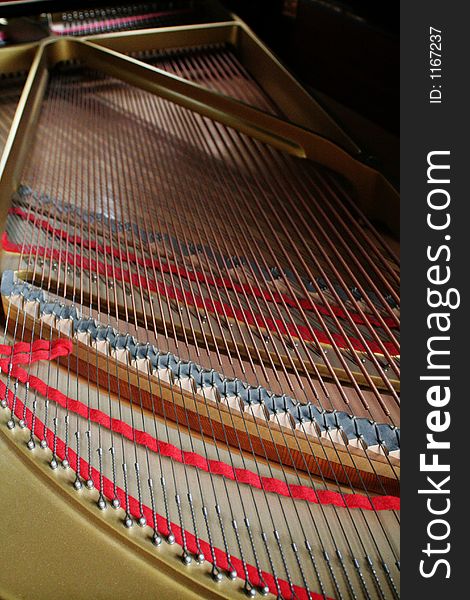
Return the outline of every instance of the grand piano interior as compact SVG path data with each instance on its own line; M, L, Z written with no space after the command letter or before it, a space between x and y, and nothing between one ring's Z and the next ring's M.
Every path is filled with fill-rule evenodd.
M368 2L312 0L259 2L177 0L108 6L94 2L0 2L0 197L2 322L0 332L0 482L2 558L0 598L220 598L261 595L282 598L399 598L399 542L400 422L398 128L397 14Z

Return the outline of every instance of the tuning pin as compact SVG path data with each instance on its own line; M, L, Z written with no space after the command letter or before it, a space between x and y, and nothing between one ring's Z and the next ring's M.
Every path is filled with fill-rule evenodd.
M265 596L269 594L269 586L268 588L267 584L263 584L263 585L259 587L259 591L261 595Z
M247 596L251 598L254 598L256 595L256 591L253 585L247 581L246 580L244 587L244 591Z
M131 517L127 512L124 519L124 526L129 529L130 528L133 526L133 521Z

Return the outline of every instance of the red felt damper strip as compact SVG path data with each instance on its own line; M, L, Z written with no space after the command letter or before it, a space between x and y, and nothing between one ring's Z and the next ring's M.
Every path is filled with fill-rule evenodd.
M27 426L38 439L46 439L49 447L54 447L58 459L62 460L67 456L71 468L84 479L91 478L96 489L102 489L104 496L110 501L117 496L121 505L128 508L130 515L137 519L143 515L151 528L155 527L162 535L167 536L170 532L167 521L164 516L154 512L147 505L141 505L137 499L127 494L122 488L115 486L111 480L101 475L99 471L82 458L77 459L76 453L38 419L28 408L25 409L23 402L7 388L4 382L0 380L0 396L7 399L9 409L15 406L15 416L22 419L24 414ZM181 529L176 523L170 523L171 531L175 537L176 542L182 547L184 535L188 551L196 555L201 549L209 563L213 562L212 550L214 554L217 567L226 571L232 565L235 569L239 578L245 579L244 567L242 561L234 556L230 556L230 564L226 553L217 547L213 547L201 538L196 539L194 535L188 531ZM296 598L300 600L325 600L323 595L308 591L301 586L293 585L295 597L287 580L277 579L283 598L290 600ZM261 571L262 581L255 566L246 563L248 575L252 584L256 586L262 585L263 581L268 585L270 592L277 595L276 581L271 573Z
M7 354L8 358L0 359L0 370L6 373L10 371L10 376L24 384L29 383L30 388L72 412L104 427L158 454L169 457L178 462L260 489L283 496L295 498L317 504L327 505L331 504L343 508L360 508L366 510L400 510L400 498L392 496L383 496L369 497L359 494L340 493L328 490L318 490L302 485L289 484L276 478L262 477L247 469L235 468L221 461L208 459L194 452L183 451L173 445L156 439L146 432L133 428L126 422L113 418L97 409L92 409L78 400L72 399L56 389L49 386L36 376L28 374L19 364L28 364L41 360L52 360L61 356L66 356L72 352L73 346L71 340L59 339L50 344L45 340L37 340L31 345L21 342L13 347L0 345L0 354Z
M4 250L16 253L31 253L51 259L66 263L78 268L102 275L106 275L112 279L129 283L140 289L159 294L164 297L218 315L223 318L236 319L238 322L268 330L277 335L288 335L296 339L300 338L307 342L315 343L315 338L320 344L331 345L330 337L322 331L302 325L286 324L280 320L262 316L245 309L232 309L229 305L210 299L205 298L185 290L181 290L130 272L129 270L117 268L88 258L55 249L51 249L40 246L30 246L17 244L10 241L5 231L1 239ZM349 335L347 339L355 351L362 352L368 351L361 341ZM339 348L346 349L350 347L342 335L335 333L329 334ZM383 345L390 355L395 356L399 355L399 350L393 342L383 342ZM381 349L377 342L366 340L367 347L375 354L383 354Z
M347 320L351 320L357 324L364 325L371 324L377 327L382 327L381 322L372 315L365 314L365 319L359 314L355 312L346 312L338 306L331 305L327 308L306 298L298 298L294 299L285 294L263 290L253 286L237 283L225 278L213 278L197 271L189 271L183 267L158 261L153 258L144 259L137 257L134 253L124 252L112 246L105 246L93 240L84 239L77 235L71 235L65 230L53 227L48 220L42 219L31 213L27 213L18 207L9 208L9 213L31 222L37 227L73 245L113 256L120 261L138 264L165 273L172 273L193 281L241 293L271 302L288 306L292 308L300 307L304 310L309 311L317 310L321 315L330 316L332 312L336 317ZM398 329L399 325L395 319L383 316L383 322L392 329Z

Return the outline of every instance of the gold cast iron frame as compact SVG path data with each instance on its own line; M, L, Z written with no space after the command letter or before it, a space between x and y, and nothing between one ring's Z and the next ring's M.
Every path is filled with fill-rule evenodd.
M0 228L4 224L12 193L17 188L24 163L26 150L32 142L36 122L47 83L49 70L58 62L75 60L135 86L155 94L236 129L274 147L296 156L317 162L344 176L354 188L356 198L369 217L385 223L392 232L397 234L399 225L399 206L398 193L383 175L358 158L358 149L350 139L293 79L243 23L239 22L221 23L93 36L86 38L49 38L39 43L10 48L0 51L0 72L29 70L29 72L0 163ZM248 69L254 73L257 80L291 121L278 118L230 97L185 80L125 54L131 52L229 41L236 47Z

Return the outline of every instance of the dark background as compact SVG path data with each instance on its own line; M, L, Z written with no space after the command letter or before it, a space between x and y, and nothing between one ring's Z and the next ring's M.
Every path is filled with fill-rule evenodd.
M399 3L391 0L352 0L348 1L328 0L297 0L296 16L288 17L283 9L287 3L282 0L257 0L248 2L241 0L224 0L224 4L242 17L278 55L290 69L306 86L322 93L377 124L393 134L398 134L399 128Z

